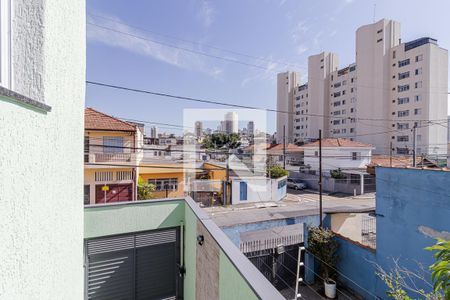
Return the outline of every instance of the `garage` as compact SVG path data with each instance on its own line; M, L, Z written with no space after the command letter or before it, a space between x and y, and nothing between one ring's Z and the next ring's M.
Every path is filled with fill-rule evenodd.
M132 201L133 190L132 183L128 184L118 184L96 185L95 188L95 197L96 203L107 203L125 201ZM105 192L105 186L107 187Z
M179 269L180 259L179 228L158 230L139 233L107 237L87 240L85 244L86 278L86 299L178 299L181 294L180 273Z

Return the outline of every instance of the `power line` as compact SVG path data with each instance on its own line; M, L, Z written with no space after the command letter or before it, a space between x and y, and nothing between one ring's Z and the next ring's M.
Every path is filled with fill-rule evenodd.
M86 83L92 85L115 89L123 90L133 92L153 95L158 96L171 98L175 99L208 104L239 108L245 109L262 110L262 111L279 113L290 114L296 115L296 112L292 112L268 108L245 105L236 104L223 102L214 100L203 99L165 93L122 86L104 83L103 82L91 81L87 80ZM331 119L353 119L375 121L428 121L426 122L435 121L443 121L448 119L438 119L434 120L424 119L414 119L410 120L402 119L385 119L363 118L340 117L317 114L303 114L300 116L319 117Z
M258 57L233 50L223 48L216 46L198 42L181 38L159 33L158 32L141 27L127 24L127 23L116 20L102 16L90 13L87 13L94 17L110 21L111 22L128 26L128 27L151 33L159 36L174 40L176 40L188 43L202 47L206 47L224 52L227 52L233 54L266 62L279 64L292 67L300 68L300 66L290 63L283 62L262 57Z
M159 41L153 39L147 38L130 33L118 30L108 27L99 25L91 22L87 22L87 24L109 31L129 36L154 43L164 46L177 49L196 54L229 62L239 64L246 66L257 68L268 71L273 72L273 70L264 66L249 63L237 60L230 58L223 57L187 48L169 44Z

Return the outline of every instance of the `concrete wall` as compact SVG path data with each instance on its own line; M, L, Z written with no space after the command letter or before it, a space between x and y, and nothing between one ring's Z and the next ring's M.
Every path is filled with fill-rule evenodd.
M240 235L242 232L255 231L267 229L288 225L298 224L303 223L308 226L319 226L319 215L310 215L308 216L301 216L289 218L273 220L254 223L238 224L234 226L226 227L221 228L223 231L233 243L235 245L239 248L240 242Z
M85 89L85 1L72 1L40 0L32 1L18 0L12 2L12 80L11 89L31 99L51 106L51 112L32 104L26 104L15 97L0 96L0 197L1 208L0 213L0 263L2 271L0 275L0 299L60 299L64 298L83 299L83 140L83 116Z
M286 180L288 178L286 176L281 178L275 179L271 179L264 177L238 178L233 178L232 183L232 204L239 204L253 202L279 201L285 197L287 192L287 187L286 182L283 186L279 187L279 183ZM240 200L240 183L244 181L247 185L247 200Z
M386 298L386 286L378 278L375 273L374 263L380 266L386 271L390 271L394 267L393 259L397 259L400 266L418 274L423 274L417 263L421 264L426 268L434 262L431 252L423 249L435 243L435 237L450 239L450 205L448 200L450 193L450 172L427 170L409 169L383 168L377 167L376 223L376 235L377 251L373 252L355 243L342 239L338 239L340 244L338 268L342 275L338 278L367 298L373 299L375 295L382 298ZM429 286L421 282L416 282L418 288L422 288L429 292ZM427 271L424 275L429 278L430 274ZM410 295L414 298L419 295Z

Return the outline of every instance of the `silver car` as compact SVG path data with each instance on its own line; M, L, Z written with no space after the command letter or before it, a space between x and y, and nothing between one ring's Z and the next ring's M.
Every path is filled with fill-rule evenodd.
M306 184L302 182L298 179L287 178L287 187L296 190L301 190L306 188Z

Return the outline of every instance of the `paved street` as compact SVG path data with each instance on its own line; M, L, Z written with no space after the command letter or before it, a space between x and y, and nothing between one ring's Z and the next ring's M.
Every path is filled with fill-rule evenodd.
M271 202L256 202L225 207L211 207L205 209L212 217L218 226L224 227L242 224L259 222L269 220L290 218L301 216L317 215L319 207L319 195L314 191L305 190L301 191L288 190L287 196L284 200L277 203ZM375 209L375 194L367 194L355 197L346 195L331 195L323 194L323 212L367 212Z

